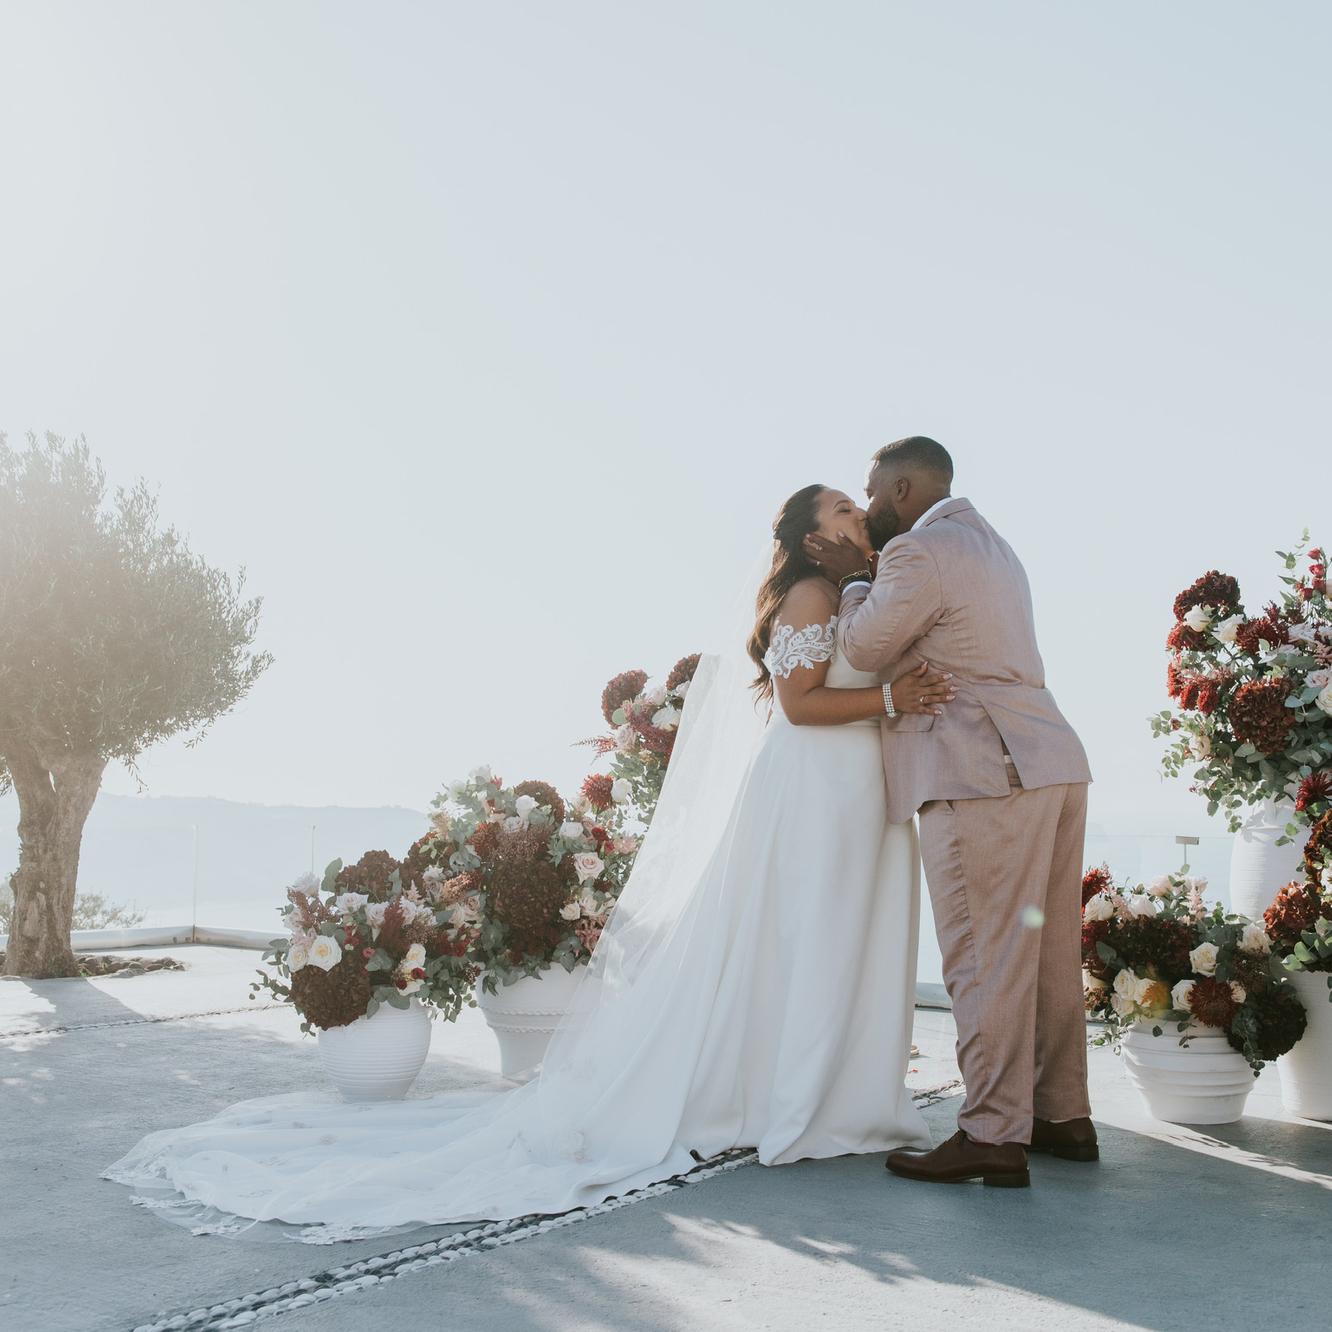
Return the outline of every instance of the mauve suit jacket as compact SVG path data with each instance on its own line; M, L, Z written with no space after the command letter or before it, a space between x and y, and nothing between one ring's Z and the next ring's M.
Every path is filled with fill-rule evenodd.
M1002 797L1011 792L1003 753L1008 750L1024 789L1091 781L1085 750L1049 692L1036 639L1029 581L1014 551L963 497L941 504L919 527L892 540L882 551L874 584L851 585L842 598L837 633L840 650L851 666L890 681L924 660L936 671L952 672L959 696L938 717L908 714L882 721L889 821L906 823L926 801Z

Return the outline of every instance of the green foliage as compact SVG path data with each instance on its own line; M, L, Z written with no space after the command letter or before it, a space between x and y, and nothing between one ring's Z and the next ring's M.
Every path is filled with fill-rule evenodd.
M243 598L244 574L234 578L206 564L174 528L160 526L156 500L142 482L109 498L103 469L82 439L70 442L48 433L41 442L31 433L23 450L0 439L0 789L9 784L4 748L19 743L48 767L65 754L93 754L132 765L137 755L159 740L186 733L195 744L214 720L236 706L271 662L269 653L253 651L261 601Z
M145 913L111 903L100 893L77 894L75 901L72 928L76 930L127 929L140 925L145 917ZM0 883L0 932L10 933L13 921L14 897L11 876L6 876Z

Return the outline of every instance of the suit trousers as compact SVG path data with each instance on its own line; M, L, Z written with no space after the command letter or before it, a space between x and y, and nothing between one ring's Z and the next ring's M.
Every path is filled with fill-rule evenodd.
M1003 797L926 802L919 814L921 849L958 1037L957 1056L967 1093L957 1124L974 1140L985 1143L1030 1142L1033 1115L1057 1122L1089 1115L1085 1018L1081 970L1081 886L1088 791L1085 783L1023 789L1010 762L1010 793Z

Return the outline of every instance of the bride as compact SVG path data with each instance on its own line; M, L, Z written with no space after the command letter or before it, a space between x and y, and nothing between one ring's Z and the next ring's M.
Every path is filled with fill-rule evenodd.
M801 489L783 505L748 647L757 708L734 664L708 657L696 675L658 810L628 883L537 1076L520 1086L383 1103L344 1103L318 1092L242 1101L207 1122L150 1134L105 1173L198 1228L230 1234L258 1220L299 1224L307 1242L358 1238L415 1225L562 1213L662 1181L733 1147L755 1148L764 1165L932 1144L904 1083L912 1024L920 867L914 824L887 824L878 718L886 712L885 685L845 664L835 647L837 593L802 552L807 534L850 540L870 555L865 515L844 493L816 485ZM936 712L953 697L948 681L921 668L890 686L897 712Z

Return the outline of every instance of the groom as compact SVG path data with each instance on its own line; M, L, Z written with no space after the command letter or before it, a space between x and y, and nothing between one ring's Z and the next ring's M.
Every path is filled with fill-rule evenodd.
M966 499L952 497L953 462L944 447L916 435L880 448L867 481L869 533L881 554L873 576L855 546L808 537L806 551L841 588L838 646L850 665L890 680L923 661L953 676L959 696L941 715L900 715L885 719L882 730L889 820L905 823L919 810L921 848L958 1036L957 1055L967 1090L955 1137L928 1153L890 1153L887 1168L909 1178L943 1182L980 1178L988 1185L1027 1186L1027 1151L1046 1151L1071 1160L1095 1160L1099 1153L1088 1101L1080 951L1082 861L1089 771L1083 747L1046 688L1026 574L1015 553Z

